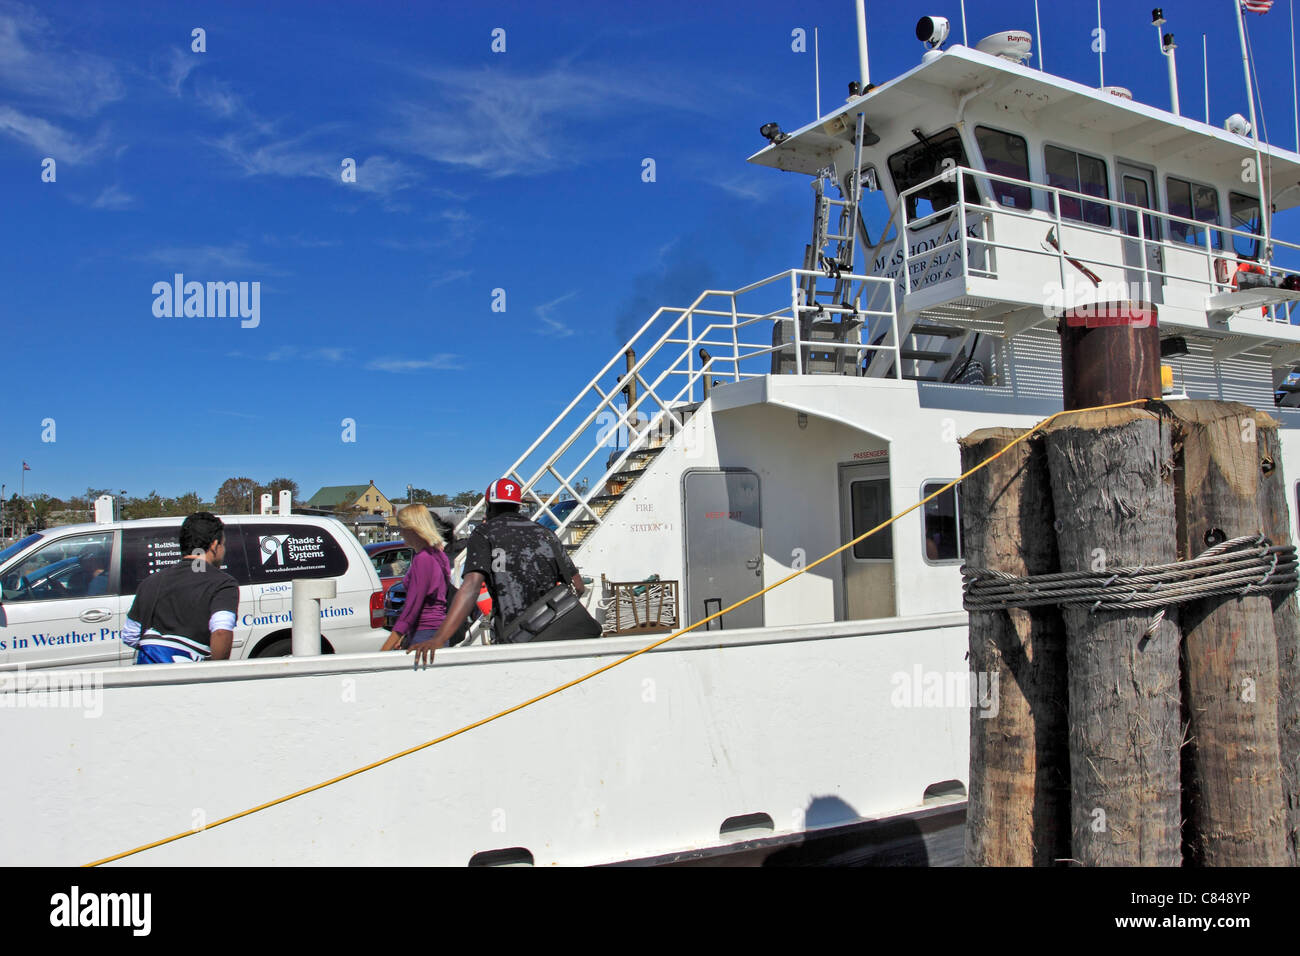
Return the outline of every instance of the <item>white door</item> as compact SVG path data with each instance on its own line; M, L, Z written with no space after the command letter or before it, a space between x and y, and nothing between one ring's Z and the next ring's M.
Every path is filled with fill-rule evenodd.
M763 589L763 561L760 483L757 474L744 468L721 471L691 471L683 478L686 551L684 622L695 623ZM707 631L764 626L763 598L756 598L704 626Z
M1161 224L1155 216L1140 214L1133 210L1123 208L1120 212L1120 224L1125 236L1132 237L1124 241L1124 257L1126 276L1131 298L1139 298L1152 303L1163 302L1163 260L1160 243L1162 236ZM1154 175L1151 170L1125 163L1117 163L1117 170L1120 181L1120 199L1124 203L1158 211Z
M850 620L889 617L895 615L893 526L888 526L842 553L844 619ZM888 462L874 462L867 464L840 465L841 544L845 544L889 518L892 514Z
M109 530L55 538L4 569L0 582L3 589L0 640L8 648L5 666L30 668L116 666L122 618L118 593L118 532Z

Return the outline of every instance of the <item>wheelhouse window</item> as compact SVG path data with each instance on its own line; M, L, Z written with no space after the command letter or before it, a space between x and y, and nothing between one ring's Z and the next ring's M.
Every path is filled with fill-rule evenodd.
M1053 146L1046 146L1045 151L1045 164L1047 183L1051 186L1109 200L1109 184L1107 167L1103 159ZM1060 203L1060 215L1065 218L1100 226L1111 226L1110 208L1105 204L1088 202L1074 197L1062 197Z
M924 554L927 561L936 562L961 560L962 554L957 494L954 486L925 504L923 521L924 537ZM933 481L922 486L922 498L929 497L949 482L943 481Z
M955 128L949 128L932 136L928 136L911 146L892 155L888 161L889 170L898 194L942 174L947 167L969 165L960 137ZM906 198L906 214L909 221L925 217L952 206L958 200L958 187L955 175L950 182L940 181ZM975 203L979 201L977 186L973 178L967 174L964 183L965 197L968 202Z
M1257 236L1261 233L1260 212L1260 202L1258 198L1232 192L1229 196L1231 227L1236 230L1242 230ZM1258 259L1260 240L1242 236L1233 235L1233 249L1239 258Z
M1166 187L1169 215L1193 220L1215 226L1219 225L1219 200L1217 188L1172 177L1166 177ZM1187 223L1170 221L1169 226L1171 240L1204 247L1206 230ZM1215 230L1210 230L1212 248L1222 249L1222 234Z
M1146 179L1125 173L1121 179L1121 190L1123 203L1147 209L1153 208L1150 185ZM1123 231L1130 236L1148 239L1160 239L1159 225L1152 215L1141 215L1143 222L1139 229L1139 215L1133 209L1121 209L1121 216Z
M986 169L989 173L1026 181L1030 180L1027 144L1025 138L1012 134L982 126L975 129L976 142ZM1008 183L997 180L988 180L988 189L1001 205L1018 209L1029 209L1032 203L1030 187Z

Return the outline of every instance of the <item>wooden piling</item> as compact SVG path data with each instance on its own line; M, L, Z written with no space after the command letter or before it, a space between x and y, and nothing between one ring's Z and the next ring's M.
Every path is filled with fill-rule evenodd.
M1072 857L1079 864L1176 866L1181 862L1179 745L1181 740L1178 689L1178 631L1172 611L1148 637L1153 610L1092 611L1085 607L1066 607L1063 612L1067 638ZM1168 563L1175 560L1175 501L1167 465L1172 453L1169 430L1157 415L1135 407L1080 413L1060 419L1045 431L1061 571L1073 571Z
M1189 736L1184 753L1184 854L1187 864L1211 866L1278 865L1285 864L1285 817L1280 779L1277 649L1269 594L1212 597L1183 604L1179 612L1183 632L1182 695ZM1255 409L1237 402L1180 401L1169 404L1179 444L1175 470L1179 558L1190 559L1217 542L1260 531L1257 499L1259 465Z
M1288 862L1291 866L1300 865L1300 612L1295 591L1271 594L1273 624L1278 650L1278 713L1281 783L1286 810L1286 823ZM1277 421L1265 413L1256 411L1256 433L1260 466L1257 497L1262 531L1276 546L1291 545L1287 484L1283 471Z
M974 686L996 687L996 713L972 700L970 723L970 776L966 836L966 864L976 866L1050 865L1069 856L1069 766L1066 730L1067 700L1063 625L1059 607L971 612L969 629L970 663ZM1051 496L1043 440L1037 437L1023 442L965 481L962 492L962 538L968 567L999 570L1020 576L1058 571ZM1019 430L998 428L979 430L961 441L962 471L966 471L1024 433Z

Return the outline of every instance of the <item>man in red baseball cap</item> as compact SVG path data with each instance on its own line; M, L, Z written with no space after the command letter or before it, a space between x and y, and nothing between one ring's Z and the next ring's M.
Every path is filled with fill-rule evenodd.
M493 623L497 640L510 643L540 640L560 640L599 637L601 628L577 600L586 590L577 568L554 533L520 514L522 487L519 481L508 477L491 482L486 491L486 518L471 535L465 550L463 581L437 633L428 641L412 645L417 665L432 662L436 650L444 647L469 614L482 586L486 582L493 604Z

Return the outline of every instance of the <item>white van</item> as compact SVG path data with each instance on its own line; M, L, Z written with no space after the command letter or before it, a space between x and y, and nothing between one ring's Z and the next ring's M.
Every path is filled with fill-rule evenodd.
M153 572L181 561L179 531L183 517L60 526L31 535L0 552L0 669L66 667L98 668L132 664L135 652L121 643L121 629L141 581ZM220 516L225 528L226 556L223 568L240 583L240 600L231 659L288 655L291 648L293 578L334 578L337 582L337 598L321 602L322 649L326 653L377 652L388 635L383 626L383 587L362 545L338 520L326 517L277 515Z

